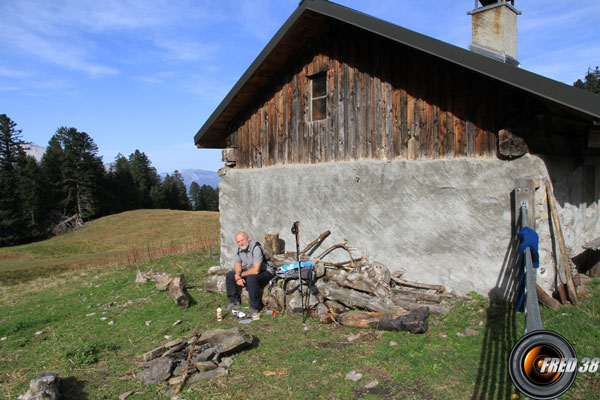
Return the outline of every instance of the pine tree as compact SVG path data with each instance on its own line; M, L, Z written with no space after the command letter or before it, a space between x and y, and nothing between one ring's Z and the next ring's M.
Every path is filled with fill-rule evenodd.
M53 190L52 197L58 200L59 204L53 204L53 208L65 216L79 214L81 218L86 219L102 215L105 211L105 194L103 190L106 186L106 173L101 158L97 156L98 149L92 139L87 133L78 131L74 128L60 127L50 141L47 152L51 152L48 157L44 156L42 166L46 178L56 179L50 184Z
M200 187L197 182L192 182L190 185L189 192L189 196L192 204L192 208L194 211L201 210L201 206L204 205L201 203L200 192Z
M42 206L41 208L42 190L43 190L41 168L37 161L33 157L22 154L18 157L18 168L17 172L18 182L18 196L21 202L21 207L24 218L23 224L25 231L24 240L29 241L39 239L46 236L46 226Z
M63 149L60 140L55 134L50 140L41 161L42 189L40 207L48 225L59 222L61 216L66 215L66 211L63 207L63 175L62 171Z
M175 209L186 210L191 210L191 203L189 198L187 194L187 190L182 176L181 175L178 170L175 170L173 176L175 182L176 200L176 205Z
M218 211L218 191L214 189L208 185L203 185L200 189L200 193L199 197L202 204L202 210L214 211Z
M153 202L150 194L153 187L157 186L161 184L161 180L155 168L153 168L150 161L146 154L136 149L129 157L129 167L137 192L137 199L136 208L152 208L157 206Z
M21 206L21 199L19 198L18 177L18 161L20 157L25 157L23 147L29 144L21 139L22 130L16 129L17 124L10 119L6 114L0 114L0 246L16 244L22 241L26 235L26 227L25 225L26 217Z
M589 68L586 75L583 82L580 78L575 82L574 82L573 86L586 90L590 91L596 94L600 94L600 70L597 65L594 71Z
M122 154L118 154L115 159L115 163L110 168L108 175L108 187L109 205L108 210L111 214L139 208L139 194L132 175L129 162Z

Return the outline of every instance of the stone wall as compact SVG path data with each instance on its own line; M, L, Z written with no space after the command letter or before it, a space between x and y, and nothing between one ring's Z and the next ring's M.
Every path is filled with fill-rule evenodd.
M528 155L513 161L467 158L424 161L360 161L288 166L276 166L258 169L223 169L221 173L220 194L221 229L221 263L225 266L233 266L236 232L244 229L253 239L262 241L266 231L278 231L287 251L295 249L295 241L290 229L294 221L300 220L301 247L329 228L332 233L322 245L321 250L346 238L357 249L356 254L366 251L372 260L380 261L393 270L405 270L405 279L444 285L451 290L462 294L474 291L495 297L510 297L515 277L513 266L517 243L512 238L511 194L515 179L521 177L539 180L543 184L536 192L536 229L540 235L541 266L538 281L544 288L551 288L554 276L545 193L543 181L549 177L546 162L535 156ZM572 248L580 246L582 231L586 238L599 235L600 231L593 204L595 220L591 221L582 216L590 214L577 200L569 201L569 195L582 181L569 179L563 160L546 160L558 177L557 197L562 219L566 219L566 245ZM347 260L346 252L340 251L327 258L331 260Z

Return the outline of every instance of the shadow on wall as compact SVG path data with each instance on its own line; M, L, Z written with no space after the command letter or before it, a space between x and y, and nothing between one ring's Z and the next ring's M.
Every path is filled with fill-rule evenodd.
M512 384L508 372L508 361L512 348L520 336L516 331L516 312L514 308L517 293L519 272L518 263L519 259L518 246L518 240L516 236L516 219L513 211L511 218L511 238L506 251L502 267L496 285L488 294L490 298L490 306L487 311L487 318L480 358L477 378L471 400L504 399L510 398L512 391ZM514 190L511 194L511 210L514 210Z

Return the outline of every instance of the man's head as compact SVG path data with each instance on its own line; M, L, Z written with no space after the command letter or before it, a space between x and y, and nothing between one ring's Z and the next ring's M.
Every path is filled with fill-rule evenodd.
M241 250L247 250L249 243L250 239L246 233L244 232L238 232L236 236L236 242L238 246Z

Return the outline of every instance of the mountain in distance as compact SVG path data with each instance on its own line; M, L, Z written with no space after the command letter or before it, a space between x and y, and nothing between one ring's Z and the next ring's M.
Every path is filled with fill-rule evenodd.
M46 150L46 148L42 146L40 146L34 143L31 143L25 147L29 147L25 151L25 152L28 156L32 156L39 163Z
M188 190L192 182L196 182L200 187L203 185L208 185L214 188L217 188L220 181L220 178L217 173L218 172L199 169L187 169L183 170L178 170L184 181L185 185ZM159 174L163 180L167 174L166 173ZM169 173L169 175L172 175L174 171Z

